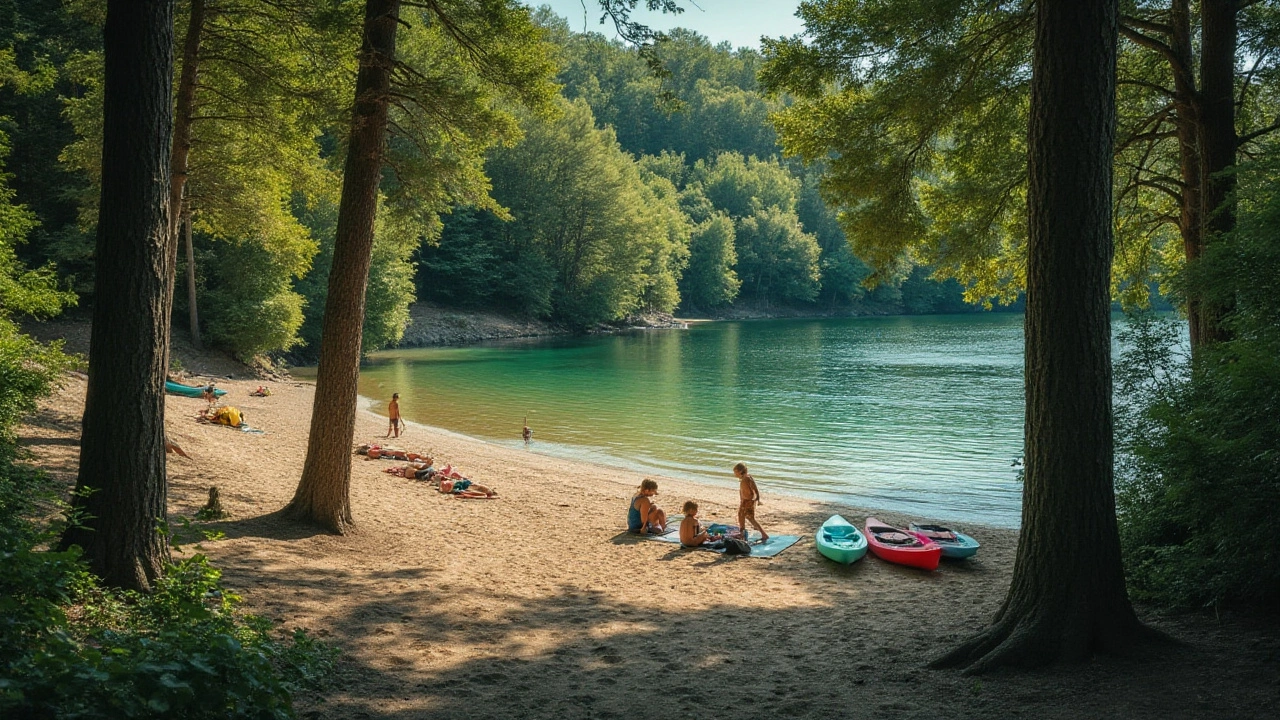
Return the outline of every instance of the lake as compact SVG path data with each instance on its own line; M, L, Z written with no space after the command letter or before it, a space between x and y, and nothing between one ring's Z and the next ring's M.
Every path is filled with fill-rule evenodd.
M1023 448L1022 316L1013 312L964 315L704 323L682 330L639 331L615 336L520 340L458 348L401 349L374 354L361 372L360 393L376 401L373 410L383 412L391 393L400 392L402 412L409 419L517 448L524 417L535 432L530 451L722 485L734 485L731 466L740 460L750 467L765 495L782 492L931 518L1016 527L1020 521L1021 487L1012 464Z

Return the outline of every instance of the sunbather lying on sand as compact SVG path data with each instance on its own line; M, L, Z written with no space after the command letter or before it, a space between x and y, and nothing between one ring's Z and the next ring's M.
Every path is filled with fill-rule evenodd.
M383 471L390 474L411 479L426 480L430 480L434 479L438 472L433 466L433 458L427 457L421 461L411 462L407 465L387 468Z
M468 498L497 498L497 492L493 489L466 479L451 480L445 479L440 482L439 492L443 493L452 494L457 497Z
M438 471L442 479L464 480L467 479L453 468L451 464L448 464Z
M365 455L370 459L385 459L404 460L418 462L431 460L429 456L407 451L402 448L390 446L382 446L374 444L362 444L355 447L355 453Z

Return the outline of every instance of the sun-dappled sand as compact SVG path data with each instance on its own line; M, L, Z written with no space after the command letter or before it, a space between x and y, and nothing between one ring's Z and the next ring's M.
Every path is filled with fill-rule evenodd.
M220 381L224 404L235 404L264 436L194 422L203 400L170 396L167 405L167 433L191 458L169 456L171 515L194 516L215 484L230 518L205 525L226 538L200 544L250 610L289 628L304 627L344 650L334 686L325 698L297 698L302 717L314 718L995 718L1016 714L1052 718L1263 717L1280 707L1280 637L1274 620L1255 617L1146 619L1182 641L1139 659L1099 659L1085 665L977 678L925 669L925 662L987 624L1003 599L1014 561L1016 531L959 525L984 543L978 558L927 573L867 559L845 568L818 556L810 533L835 511L860 524L867 511L777 495L759 476L764 502L757 514L769 532L802 535L800 543L772 559L734 559L633 538L624 533L626 504L642 474L555 458L510 448L411 423L397 445L438 458L500 493L499 500L463 500L439 494L429 485L382 472L397 463L352 455L352 504L358 532L338 538L275 516L292 496L304 459L313 388L300 382L272 382L270 397L248 396L262 381ZM73 483L85 380L74 377L20 432L22 442L57 478ZM735 522L736 490L659 478L658 503L674 515L686 498L699 500L705 521ZM386 419L362 410L354 441L377 441L386 432ZM887 521L919 519L878 512Z

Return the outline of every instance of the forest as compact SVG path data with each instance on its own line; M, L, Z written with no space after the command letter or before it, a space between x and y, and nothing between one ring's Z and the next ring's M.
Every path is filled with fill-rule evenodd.
M1148 623L1149 613L1271 609L1280 597L1280 561L1258 535L1280 522L1280 8L1268 1L1020 2L815 0L799 6L805 34L763 40L761 51L717 45L689 30L655 33L632 18L640 0L598 0L610 33L577 32L552 12L509 0L71 0L36 3L0 0L0 615L0 705L40 717L292 717L294 694L321 691L335 652L304 631L287 634L243 612L203 553L173 559L191 535L169 512L164 386L174 329L244 360L292 351L319 361L305 454L293 498L272 517L339 537L355 533L351 456L361 358L400 341L413 301L499 311L588 330L639 315L952 313L1002 309L1025 312L1026 402L1024 509L1008 593L990 622L931 662L973 673L1068 663L1168 644ZM73 370L88 370L74 487L59 485L30 463L18 431ZM93 320L88 359L33 340L23 329L71 308ZM1112 357L1111 312L1117 302L1131 312L1121 354ZM1179 310L1176 321L1148 312L1155 290ZM680 0L644 0L645 8L678 13Z
M583 328L651 312L709 314L747 306L763 315L780 306L808 313L883 314L975 311L956 281L932 279L929 266L902 265L868 282L871 272L852 252L834 213L820 197L821 166L783 158L770 117L786 100L765 94L755 80L763 57L755 50L716 46L692 31L675 31L654 52L668 74L656 77L636 47L600 34L576 32L545 8L534 15L546 60L556 57L558 96L539 110L474 118L494 145L467 172L483 171L492 190L483 198L460 194L436 201L413 184L429 169L407 149L412 138L396 141L407 153L385 179L373 260L364 341L367 351L397 343L413 301L421 297L447 306L488 308ZM315 358L332 249L346 96L337 90L354 69L340 52L324 52L353 37L332 18L283 3L279 16L251 16L233 3L208 3L205 13L188 131L191 143L182 220L191 244L177 259L184 289L174 299L179 328L195 322L199 337L245 358L287 350ZM13 151L7 160L14 196L37 223L17 253L29 267L48 267L85 309L94 301L93 237L100 169L102 66L100 11L92 2L10 9L9 83L0 102ZM444 51L431 36L409 38L407 50L432 63ZM267 38L258 32L271 22L291 22L298 36ZM246 74L242 57L265 58Z

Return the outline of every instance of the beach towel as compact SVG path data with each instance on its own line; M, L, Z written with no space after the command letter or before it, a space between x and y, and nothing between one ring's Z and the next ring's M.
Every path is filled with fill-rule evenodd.
M756 558L766 558L776 556L799 541L801 537L792 535L771 535L766 542L760 543L760 534L751 532L747 541L751 544L751 554L743 557ZM668 520L668 531L660 535L640 535L645 539L681 545L678 530L681 519L679 515ZM688 550L704 550L723 554L725 549L708 547L704 545Z

